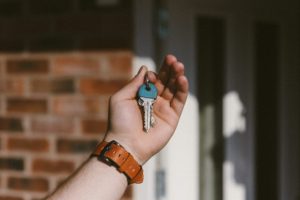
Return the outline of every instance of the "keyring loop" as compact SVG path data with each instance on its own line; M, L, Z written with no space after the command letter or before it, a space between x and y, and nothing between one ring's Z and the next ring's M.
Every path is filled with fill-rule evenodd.
M149 84L150 82L149 78L148 77L148 73L146 73L145 77L145 81L146 89L149 90L151 89Z

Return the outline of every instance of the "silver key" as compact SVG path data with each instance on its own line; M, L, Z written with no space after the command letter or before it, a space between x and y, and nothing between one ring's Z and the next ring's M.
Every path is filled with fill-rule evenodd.
M151 126L152 128L153 122L152 124L153 120L152 111L153 107L154 99L152 99L140 97L139 101L139 105L142 106L143 106L144 116L144 129L147 133L149 130Z
M143 118L144 124L144 131L147 132L148 132L151 127L153 127L155 120L152 114L153 110L153 105L156 99L157 95L157 89L153 83L147 82L140 87L138 93L138 102L140 106L143 106L144 116L144 120Z

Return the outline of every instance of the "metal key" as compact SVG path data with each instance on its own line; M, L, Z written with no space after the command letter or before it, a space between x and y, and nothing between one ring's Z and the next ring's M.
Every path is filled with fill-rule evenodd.
M139 88L138 93L138 102L140 106L143 106L144 114L144 131L148 132L151 126L152 128L153 126L155 121L153 115L152 117L152 113L153 105L157 97L157 89L154 84L149 82L150 81L147 81Z

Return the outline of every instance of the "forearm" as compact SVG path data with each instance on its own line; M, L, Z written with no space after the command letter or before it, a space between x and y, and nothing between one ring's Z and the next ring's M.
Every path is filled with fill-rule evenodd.
M80 169L62 186L52 195L47 198L47 200L80 200L84 199L93 200L119 200L122 196L128 184L125 175L116 170L113 166L109 166L100 161L99 162L95 156L86 161Z

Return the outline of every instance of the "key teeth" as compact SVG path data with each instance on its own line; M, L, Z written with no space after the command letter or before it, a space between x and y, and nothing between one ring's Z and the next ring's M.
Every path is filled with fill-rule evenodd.
M144 106L144 130L147 134L151 126L151 104L147 99L143 101L145 102Z
M154 127L155 123L155 119L151 113L151 127Z
M143 122L144 120L144 129L146 133L148 133L146 121L144 118Z
M150 127L147 126L147 123L145 119L144 122L144 129L146 133L148 133L150 128Z

